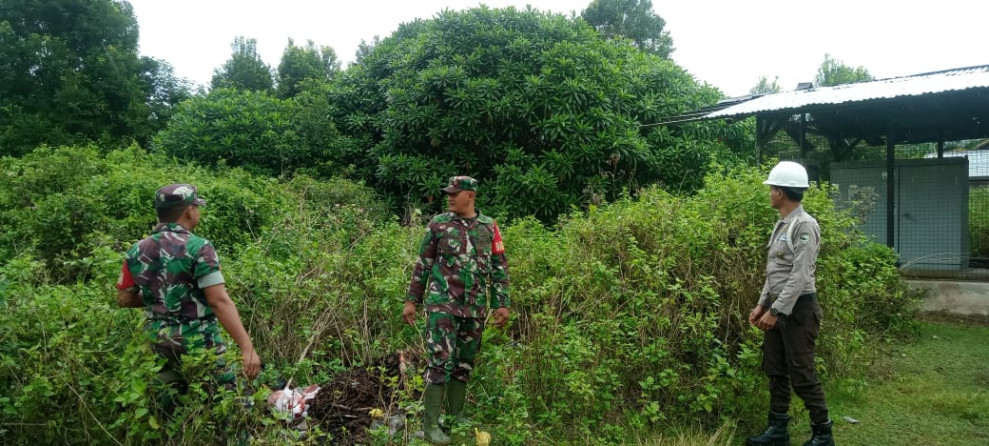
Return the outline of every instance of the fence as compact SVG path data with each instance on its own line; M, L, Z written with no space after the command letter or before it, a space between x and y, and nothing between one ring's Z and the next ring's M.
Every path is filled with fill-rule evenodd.
M910 276L981 280L989 280L989 141L963 141L946 145L941 159L934 144L897 146L897 160L894 175L894 249L899 253L903 273ZM791 139L776 138L767 145L773 149L766 154L783 159L802 159L813 179L826 180L838 185L838 201L862 218L861 229L878 243L887 244L886 165L884 147L858 147L852 157L858 160L837 162L826 145L802 154Z

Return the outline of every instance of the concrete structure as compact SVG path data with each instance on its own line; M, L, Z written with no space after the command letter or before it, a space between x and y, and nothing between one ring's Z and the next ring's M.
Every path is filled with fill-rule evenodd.
M974 315L989 316L989 283L982 282L913 280L906 280L909 285L926 291L922 304L921 310L925 312L939 312L944 311L952 314L963 315Z

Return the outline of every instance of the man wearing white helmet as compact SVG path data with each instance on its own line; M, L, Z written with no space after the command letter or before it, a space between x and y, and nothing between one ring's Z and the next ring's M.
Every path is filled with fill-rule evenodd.
M803 210L801 203L804 191L809 187L806 170L798 163L783 160L775 166L764 183L770 186L770 200L772 207L779 212L781 219L777 221L769 241L766 280L758 303L749 313L749 322L764 331L763 356L763 367L769 379L770 399L769 426L761 435L748 438L747 444L753 446L791 446L788 430L791 388L802 399L810 415L813 437L803 446L819 446L834 445L831 429L833 423L830 419L822 387L815 370L815 343L819 332L822 310L816 299L815 271L820 242L820 231L817 221Z

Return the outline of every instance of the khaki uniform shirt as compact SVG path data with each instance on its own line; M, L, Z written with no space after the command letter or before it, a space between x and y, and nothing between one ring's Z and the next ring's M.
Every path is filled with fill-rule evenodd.
M815 279L816 264L820 243L820 231L817 221L803 210L802 206L798 206L784 218L778 221L769 240L765 283L758 304L767 307L771 305L783 314L790 315L799 295L816 292Z

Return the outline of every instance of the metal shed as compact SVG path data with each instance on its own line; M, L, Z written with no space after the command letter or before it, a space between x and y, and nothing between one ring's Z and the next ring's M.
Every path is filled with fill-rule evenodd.
M938 142L938 158L943 157L943 142L972 139L989 138L989 65L933 72L830 87L814 87L806 83L794 91L726 99L713 106L661 120L660 125L715 119L735 120L756 117L757 162L760 162L766 142L780 131L786 132L799 146L804 157L809 146L806 134L817 134L827 139L835 160L842 160L862 143L886 148L885 174L886 244L893 248L895 244L895 178L897 169L895 151L896 144Z

